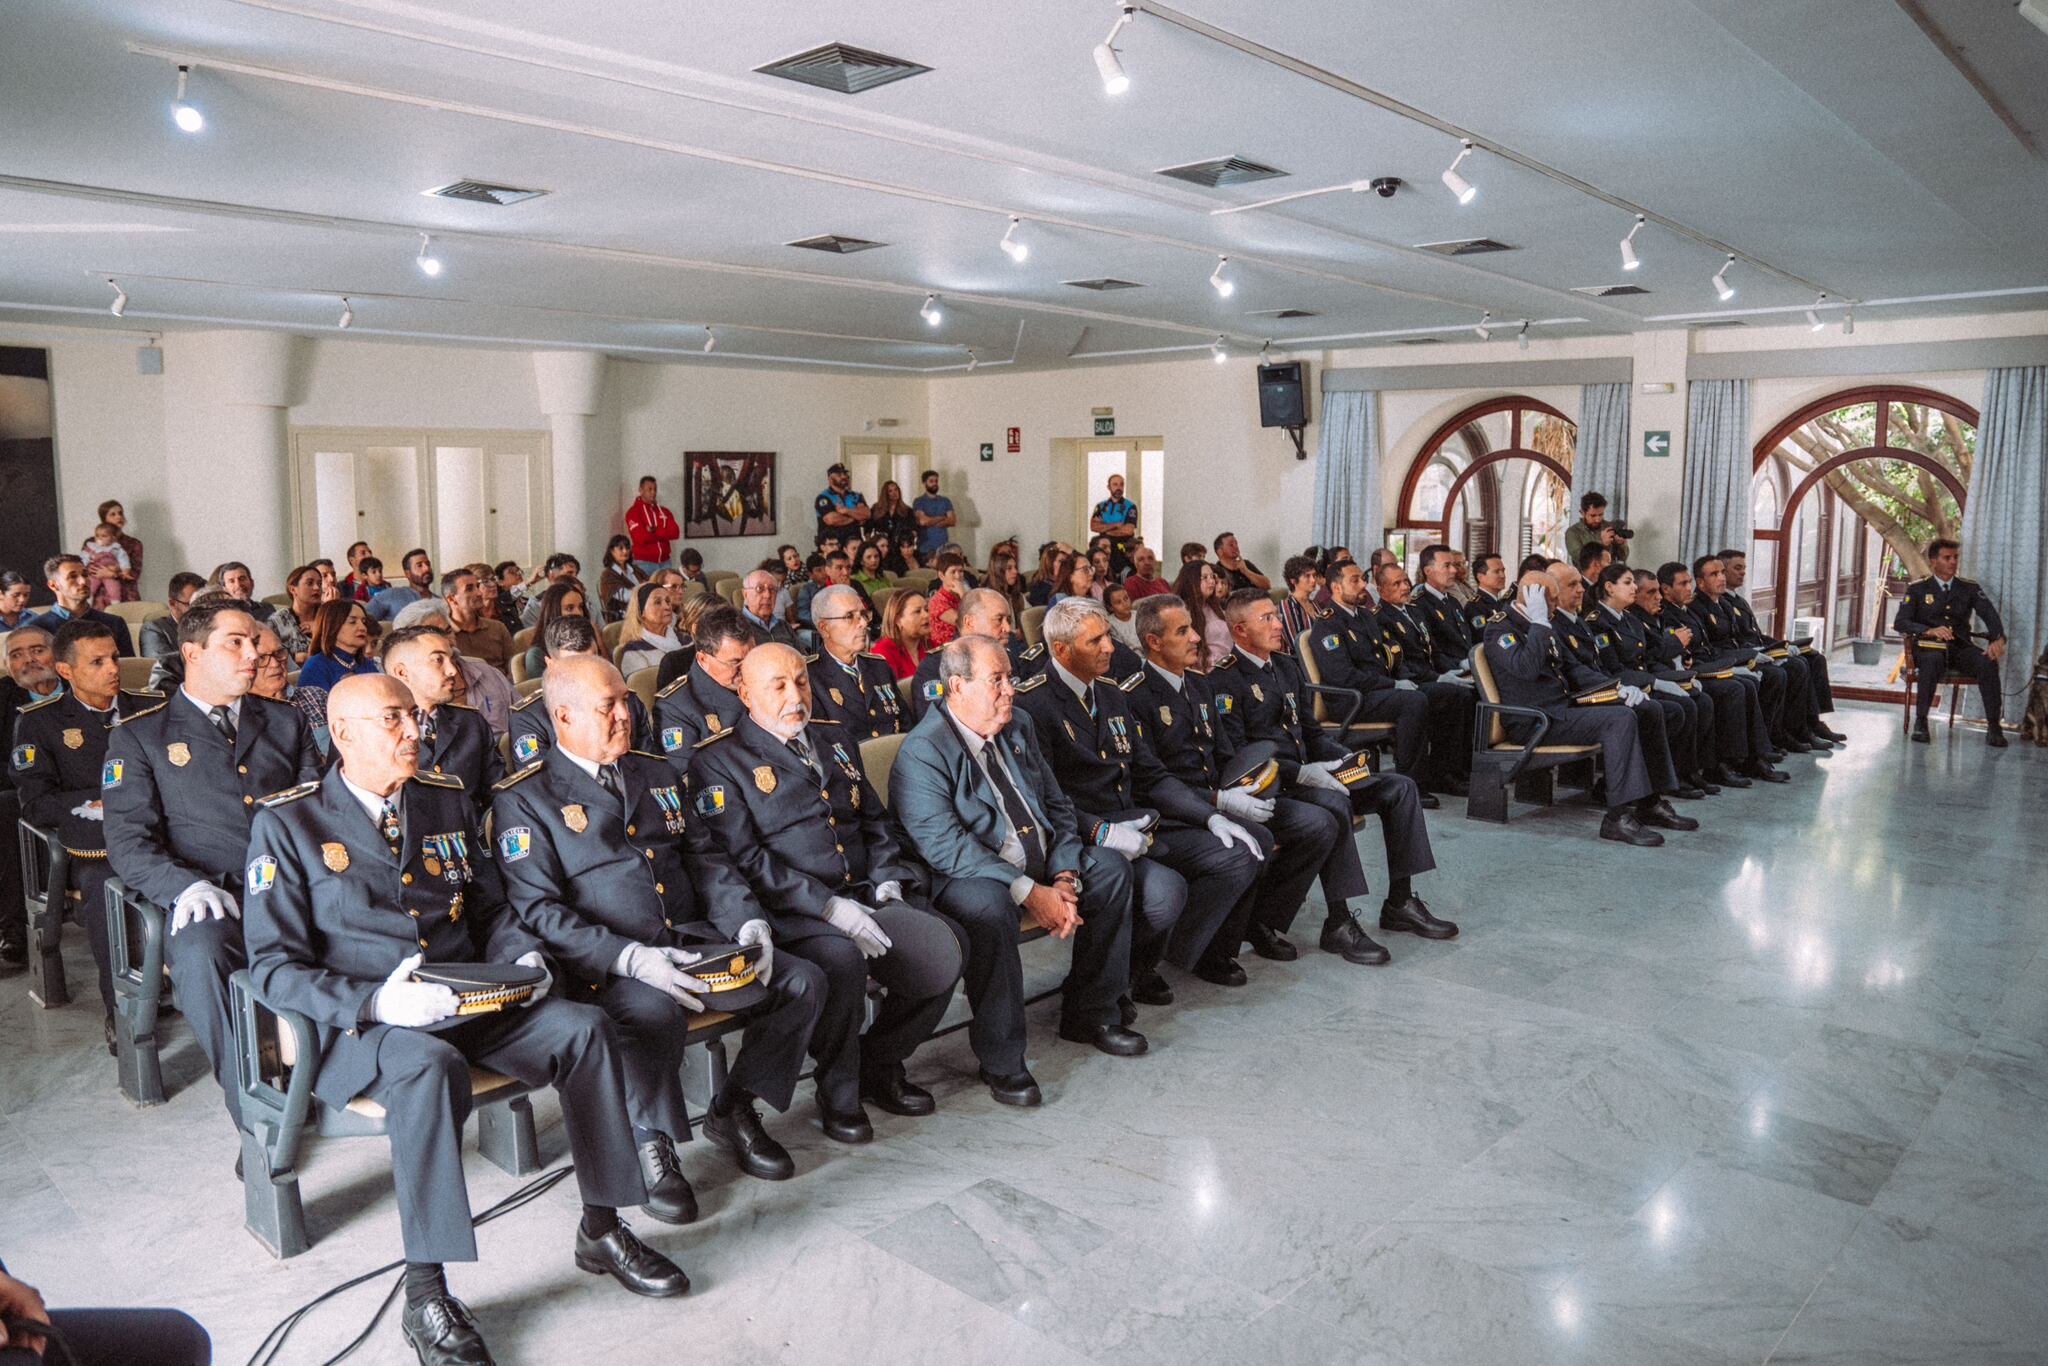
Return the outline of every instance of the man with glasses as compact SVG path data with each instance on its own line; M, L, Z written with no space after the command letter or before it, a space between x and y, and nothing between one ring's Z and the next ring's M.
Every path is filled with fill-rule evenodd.
M970 589L962 598L959 610L959 635L984 635L1003 645L1012 662L1013 676L1021 669L1022 637L1016 633L1009 599L993 588ZM909 714L906 727L915 726L944 692L940 679L941 651L933 650L927 654L914 675L906 704Z
M662 753L680 775L687 776L693 746L707 737L731 728L744 708L736 693L740 666L748 652L758 643L758 635L735 608L723 605L706 610L694 632L698 650L689 673L657 692L653 718Z
M143 656L158 657L177 653L177 630L195 595L205 587L205 578L189 571L181 571L170 580L166 602L169 616L152 618L141 627L139 648Z
M756 569L745 576L742 587L742 614L759 636L761 643L776 643L800 648L794 630L774 611L777 597L782 587L781 577L770 570Z
M814 620L820 635L820 653L807 657L815 715L842 726L850 739L856 742L904 730L904 709L892 669L883 657L866 649L872 613L853 587L836 585L821 591L813 601Z
M20 713L38 701L58 696L64 685L54 666L51 644L52 633L39 626L24 624L14 628L5 636L6 670L0 677L0 751L11 756L15 744L14 735ZM26 962L25 918L18 844L11 834L20 813L20 799L12 780L11 763L0 766L0 831L8 835L0 841L0 961L16 967Z
M536 761L556 742L552 715L544 704L542 692L536 689L513 707L510 723L512 767L517 771ZM542 639L545 663L543 676L559 660L581 657L605 658L596 626L586 617L559 617L548 625ZM638 694L629 691L627 701L631 717L631 748L644 753L656 752L653 718Z

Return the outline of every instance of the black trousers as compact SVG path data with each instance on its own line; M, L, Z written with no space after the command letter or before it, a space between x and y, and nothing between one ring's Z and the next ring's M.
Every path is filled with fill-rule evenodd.
M247 964L239 918L196 920L174 934L168 933L173 911L166 905L166 948L175 1002L209 1063L223 1094L227 1110L238 1131L241 1127L236 1059L229 988L229 977Z
M1760 699L1771 739L1775 747L1781 748L1799 727L1804 708L1793 706L1788 696L1789 675L1777 662L1764 662L1756 667Z
M1250 914L1253 890L1260 880L1263 862L1235 842L1226 848L1209 829L1170 825L1156 830L1154 842L1143 862L1164 864L1185 882L1184 905L1161 948L1165 960L1180 968L1191 969L1221 935L1224 925L1236 918L1241 923ZM1270 854L1271 837L1251 821L1238 821L1258 842L1262 856ZM1139 980L1141 927L1134 922L1133 981Z
M1393 723L1393 757L1398 770L1413 777L1426 777L1425 754L1431 735L1430 723L1431 703L1419 688L1412 690L1389 688L1381 691L1366 693L1355 720Z
M1703 688L1697 684L1680 699L1656 694L1662 701L1675 703L1683 708L1688 739L1682 754L1673 755L1681 776L1690 778L1699 776L1703 770L1717 762L1717 740L1714 705Z
M599 1006L548 999L535 1006L479 1017L438 1032L379 1026L335 1040L334 1048L370 1048L376 1051L377 1076L364 1093L385 1107L405 1257L412 1262L476 1261L476 1246L462 1164L462 1127L471 1110L470 1065L507 1074L530 1086L551 1085L559 1094L582 1202L616 1208L642 1204L646 1198L625 1098L621 1041L609 1016Z
M1810 737L1818 716L1817 696L1812 677L1812 659L1793 650L1784 660L1772 662L1784 670L1787 683L1785 710L1785 724L1788 732L1796 738L1804 739Z
M19 943L24 942L26 917L23 874L19 856L18 822L21 815L20 794L15 788L0 788L0 941Z
M969 1028L970 1043L983 1069L1000 1076L1024 1071L1026 1030L1019 930L1021 908L1011 900L1008 883L988 878L944 880L933 900L936 909L961 925L969 945L963 983L974 1012ZM1132 927L1133 874L1129 861L1103 848L1086 848L1078 871L1084 885L1079 907L1082 923L1072 936L1073 960L1063 991L1062 1022L1081 1028L1118 1022L1118 998L1128 990Z
M820 1107L842 1116L859 1109L862 1076L889 1076L930 1036L949 1005L968 953L966 937L957 923L905 902L891 901L870 909L892 946L880 958L866 959L851 937L832 929L776 945L777 977L784 963L813 969L821 982L824 1010L810 1036L810 1052L816 1063L814 1075ZM862 1035L867 983L871 976L886 992L874 1024Z
M1440 786L1445 779L1469 776L1472 750L1472 734L1476 709L1476 688L1455 683L1438 681L1417 684L1427 703L1428 754L1424 771L1412 772L1404 766L1402 772L1408 772L1426 787Z
M1994 724L2002 718L2002 685L1998 667L1980 648L1967 642L1945 642L1947 649L1932 648L1916 640L1915 660L1916 680L1916 719L1924 721L1947 671L1973 677L1977 684L1984 713Z
M105 1013L113 1014L115 1000L111 983L110 938L105 907L104 887L111 876L110 865L106 859L83 860L74 857L70 862L71 910L85 932L95 964L97 985Z
M1653 789L1659 792L1672 791L1678 784L1676 757L1680 743L1672 734L1671 727L1680 720L1675 703L1668 711L1663 704L1664 700L1652 696L1630 710L1635 714L1645 762Z
M210 1366L212 1355L210 1337L194 1319L177 1310L88 1308L48 1311L52 1326L62 1337L64 1346L49 1345L41 1356L23 1347L0 1348L0 1366L44 1366L48 1363L70 1363L74 1366Z
M1717 752L1723 763L1740 764L1759 758L1771 748L1768 726L1762 709L1760 680L1739 671L1733 677L1725 679L1701 678L1701 686L1714 707Z
M1555 712L1544 742L1548 744L1600 744L1609 807L1629 805L1653 794L1653 790L1643 754L1639 726L1634 709L1619 705L1588 705Z
M1279 839L1283 853L1292 845L1325 850L1316 872L1329 912L1343 911L1351 898L1366 894L1368 887L1352 826L1356 796L1296 786L1277 798L1274 817L1268 826ZM1262 881L1259 915L1261 923L1282 933L1290 926L1302 903L1299 896L1289 902L1283 885L1268 890ZM1413 805L1416 822L1420 822L1419 792ZM1427 836L1422 837L1423 858L1427 858ZM1399 786L1389 785L1389 793Z
M1834 709L1828 660L1825 655L1816 651L1798 655L1808 668L1813 711L1817 715L1831 713Z

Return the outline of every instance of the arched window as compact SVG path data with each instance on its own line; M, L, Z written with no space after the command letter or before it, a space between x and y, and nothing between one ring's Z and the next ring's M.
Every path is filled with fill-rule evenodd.
M1577 427L1560 412L1533 399L1518 395L1475 405L1453 416L1433 433L1410 466L1394 516L1394 527L1406 531L1411 551L1438 540L1472 554L1495 550L1513 560L1537 547L1560 553L1568 523L1558 510L1567 505Z

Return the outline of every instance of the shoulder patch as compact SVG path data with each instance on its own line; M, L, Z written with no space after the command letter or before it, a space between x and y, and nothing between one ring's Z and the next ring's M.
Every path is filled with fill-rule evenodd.
M413 780L430 786L459 791L466 790L462 781L453 775L433 773L423 771L415 774Z
M154 714L164 709L168 704L167 700L140 712L120 716L115 723L117 727Z
M264 797L258 800L257 805L266 808L275 808L310 795L320 787L319 781L309 781Z
M872 659L887 664L887 658L874 651L861 651L860 658Z
M17 715L26 715L44 708L62 700L68 694L62 689L50 697L40 700L18 710Z
M940 700L943 695L944 689L943 680L933 678L923 683L920 692L923 699L929 703L934 703Z
M841 724L838 720L831 718L819 716L821 717L813 717L808 724L815 725L819 725L836 726Z
M819 663L820 655L816 653L806 653L803 657L803 661L807 667Z
M501 791L506 790L523 780L529 777L542 766L540 761L536 761L501 779L493 784L493 791Z
M712 732L693 744L692 749L700 749L716 741L721 740L735 733L735 728L729 727Z
M1333 607L1325 607L1316 610L1314 614L1317 620L1327 620L1334 616L1335 612Z
M688 681L689 674L685 673L660 690L656 694L657 699L665 699L678 690L684 687Z
M1121 690L1127 693L1132 692L1141 685L1144 680L1144 669L1135 671L1125 678L1119 681L1118 686Z
M1030 691L1044 684L1049 674L1040 673L1022 683L1014 684L1014 691L1020 694Z
M162 699L167 696L163 691L149 688L140 688L138 689L120 689L121 695L127 697L146 699Z

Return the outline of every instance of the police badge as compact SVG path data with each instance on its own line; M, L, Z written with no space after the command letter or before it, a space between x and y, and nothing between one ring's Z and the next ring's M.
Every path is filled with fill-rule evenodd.
M346 871L350 865L349 853L343 844L336 842L322 843L322 857L324 865L330 870L338 873Z
M68 728L63 731L61 739L66 748L73 750L81 749L84 744L84 738L82 730L77 728Z
M560 809L565 824L571 832L581 834L587 829L588 819L585 809L581 804L569 804Z
M1250 691L1255 701L1263 703L1264 699L1261 687L1257 682L1251 685Z
M1174 724L1173 713L1170 705L1161 705L1158 709L1160 722L1163 727L1170 727Z
M188 745L183 742L173 742L167 748L167 758L173 766L182 767L188 765L191 757Z
M777 779L772 767L764 765L753 768L753 776L755 784L758 790L765 795L772 794L777 788Z

